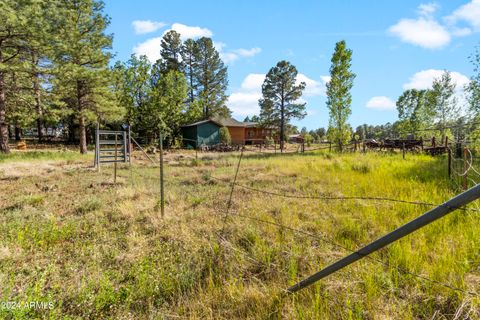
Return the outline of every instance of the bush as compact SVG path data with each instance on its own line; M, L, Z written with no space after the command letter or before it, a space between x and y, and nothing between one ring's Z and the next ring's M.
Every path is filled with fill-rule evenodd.
M310 147L313 141L313 139L312 135L311 135L308 133L307 132L304 136L304 140L307 146Z
M227 127L221 127L219 132L220 136L220 143L227 144L231 144L231 137L229 131Z

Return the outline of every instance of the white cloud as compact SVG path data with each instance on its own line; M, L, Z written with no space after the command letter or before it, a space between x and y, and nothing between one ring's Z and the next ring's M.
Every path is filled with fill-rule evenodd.
M450 24L454 24L460 21L466 22L476 31L480 31L480 0L472 0L472 1L459 7L449 16L445 18Z
M374 96L367 102L366 107L370 109L381 110L394 110L396 106L394 101L393 101L389 98L385 96Z
M149 61L153 63L160 58L160 54L161 42L162 38L168 31L173 30L177 31L181 35L181 39L185 40L189 38L207 37L211 37L213 34L209 29L205 28L188 26L183 24L178 23L174 23L171 28L165 31L162 35L162 37L157 37L151 38L137 45L133 49L133 53L138 56L142 55L146 55L148 57Z
M261 48L255 47L250 49L246 49L242 48L229 51L223 51L226 46L224 43L220 42L216 42L214 43L215 47L219 53L221 58L226 64L230 64L242 57L252 57L256 55L261 52Z
M418 90L426 89L430 89L432 86L433 80L440 77L444 72L444 70L432 69L423 70L416 73L410 77L408 82L403 85L403 89L420 89ZM469 81L468 77L458 72L454 71L450 73L453 81L457 84L457 91L461 91L464 87Z
M177 32L181 35L181 39L184 40L191 38L209 37L213 37L213 32L210 30L206 28L202 28L197 26L189 26L182 24L178 23L174 23L169 30L166 30L164 34L169 31L173 30Z
M256 114L258 115L260 108L258 104L258 101L262 96L260 92L233 92L229 97L227 105L232 111L234 116L242 116L240 117L250 116Z
M213 36L213 32L207 28L203 28L198 26L190 26L179 23L173 23L169 29L164 31L161 37L152 38L136 45L133 49L133 53L138 56L145 55L148 57L149 61L153 63L160 58L160 46L162 38L169 31L173 30L179 33L182 41L190 38L211 37ZM261 48L255 47L248 49L243 48L225 51L226 44L219 41L213 41L213 45L219 53L221 58L225 63L230 64L242 57L253 57L261 52ZM147 20L143 21L137 20L132 23L137 34L153 32L166 25L164 23Z
M418 13L423 16L430 16L438 10L439 6L437 3L428 3L426 4L420 4L418 7Z
M261 87L265 79L265 74L249 74L243 81L241 85L241 89L245 91L261 91Z
M429 69L427 70L423 70L416 73L410 77L408 82L403 85L403 89L417 89L421 90L426 89L431 89L434 79L440 78L445 71L436 69ZM460 112L465 115L467 102L464 90L465 85L469 83L469 78L461 73L454 71L450 72L450 74L452 79L456 86L455 98L457 99L457 103L460 108Z
M149 20L136 20L132 22L132 25L134 29L136 34L143 34L153 32L165 26L166 26L166 24L162 22L153 21Z
M329 82L330 82L331 78L331 76L321 76L322 81L326 84Z
M242 57L252 57L256 55L261 52L261 48L255 47L254 48L248 49L238 49L234 50L234 54L235 53Z
M471 0L470 2L459 7L449 15L443 17L443 23L438 22L433 16L439 7L436 3L421 4L417 9L418 19L402 19L388 29L389 33L400 38L401 41L425 48L432 49L441 48L450 43L452 37L461 37L470 35L475 32L480 32L480 0ZM468 26L457 25L460 23L467 24Z
M451 38L450 33L441 25L433 19L425 17L421 17L417 19L402 19L396 24L390 27L388 31L392 34L400 38L404 42L431 49L441 48L450 42Z
M298 84L301 82L305 82L306 86L304 92L303 92L305 96L312 96L325 95L325 91L326 87L325 86L326 82L322 79L321 81L317 81L313 79L308 78L307 76L301 73L300 72L297 76L296 83ZM320 78L326 78L324 77L326 76L322 77Z
M265 79L265 74L251 73L246 76L239 89L233 92L229 97L227 105L232 111L234 116L240 117L251 116L255 114L259 115L260 108L257 101L262 98L261 88ZM328 76L322 76L320 81L312 79L302 73L298 73L296 83L305 82L306 86L304 93L305 97L317 96L325 94L325 85L329 78ZM302 98L297 101L301 103L307 102ZM313 114L313 110L309 109L308 114Z
M147 56L148 60L152 63L153 63L160 58L160 46L162 38L163 37L157 37L149 39L148 40L135 46L133 49L133 53L138 56L145 55Z

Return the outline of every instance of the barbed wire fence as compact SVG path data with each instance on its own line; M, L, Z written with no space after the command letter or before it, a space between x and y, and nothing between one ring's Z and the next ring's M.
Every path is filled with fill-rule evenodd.
M239 188L271 197L280 197L292 199L326 201L345 201L356 200L373 203L383 202L405 204L422 207L436 207L440 204L418 201L414 201L384 197L366 196L341 196L313 195L282 193L255 187L238 182L238 176L241 169L241 163L244 153L267 155L286 155L300 152L269 153L241 148L233 178L230 182L217 177L211 173L203 178L214 180L225 185L229 191L221 230L215 232L220 243L225 247L239 253L247 259L258 262L249 252L237 247L225 235L225 229L230 219L238 219L275 227L290 232L296 237L308 237L325 243L351 254L359 254L357 250L336 242L324 234L315 234L274 221L263 219L251 214L246 214L237 208L231 213L234 200L235 188ZM462 157L458 157L454 150L448 149L452 156L451 161L451 168L452 176L458 177L457 182L463 183L466 175L469 185L476 185L480 178L480 170L476 169L477 159L469 148L465 148ZM393 265L374 256L364 255L368 260L380 264L389 269L393 269L403 274L412 276L434 285L439 286L476 298L480 297L478 292L468 290L440 281L430 278L422 274L416 273L398 266ZM144 173L145 169L138 169L133 165L129 169L129 178L135 190L149 196L157 196L157 191L143 191L145 184L139 188L134 182L137 175L141 182L150 181L147 188L154 185L158 185L159 176ZM305 152L332 149L332 145L328 146L301 150ZM174 212L177 216L197 208L196 206L186 208L179 212ZM461 210L480 212L479 208L468 208L462 207ZM178 181L168 178L164 180L168 184L178 184ZM148 170L158 171L159 165L148 166ZM203 219L205 214L192 217ZM186 194L192 196L191 192L184 188ZM213 212L212 217L219 217L217 212ZM198 161L198 149L194 158ZM281 295L286 295L288 291L284 290ZM344 305L346 309L350 307Z

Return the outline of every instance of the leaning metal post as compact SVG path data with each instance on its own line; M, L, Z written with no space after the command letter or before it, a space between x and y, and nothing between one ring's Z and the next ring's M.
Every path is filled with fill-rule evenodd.
M293 293L309 286L321 279L351 264L376 251L423 227L463 206L464 206L480 198L480 184L477 185L447 201L441 205L431 210L384 236L374 241L355 252L328 266L322 270L301 281L287 289L288 293Z

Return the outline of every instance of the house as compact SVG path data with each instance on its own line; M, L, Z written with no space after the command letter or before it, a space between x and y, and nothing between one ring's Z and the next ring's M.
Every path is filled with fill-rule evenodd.
M190 124L185 125L181 127L183 138L183 143L185 147L190 148L196 148L202 145L214 145L220 143L220 138L219 129L224 125L212 119L208 119L206 120L200 121Z
M303 135L299 134L292 134L288 136L288 141L291 143L300 143L300 144L304 142L304 138Z
M278 142L278 131L276 127L268 126L260 126L255 122L245 122L245 144L264 144L267 138L271 138Z
M188 148L195 148L204 145L214 145L220 143L220 136L219 131L222 126L228 128L231 138L233 144L239 145L250 144L260 144L265 143L267 137L271 137L278 136L276 128L270 127L263 127L255 122L241 122L231 118L211 118L209 119L182 126L182 132L184 140L184 145Z

